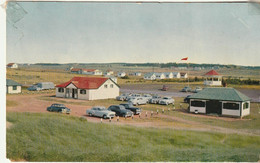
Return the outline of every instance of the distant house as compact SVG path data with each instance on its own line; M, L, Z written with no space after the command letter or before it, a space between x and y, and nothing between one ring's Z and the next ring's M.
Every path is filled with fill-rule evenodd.
M188 77L187 73L181 72L180 74L180 78L187 78Z
M81 69L81 74L94 75L102 75L102 71L101 71L97 69Z
M81 69L79 68L73 68L70 70L72 72L70 73L81 74Z
M133 75L136 76L141 76L143 74L140 72L134 72Z
M179 72L172 72L173 76L173 78L180 78L181 76Z
M149 72L151 73L148 73L144 74L144 79L147 80L155 80L156 78L156 77L155 73Z
M126 76L126 73L124 72L118 72L117 75L118 77L122 77Z
M113 75L114 72L112 70L108 70L103 74L106 75Z
M209 114L215 113L216 114L222 115L233 116L242 117L250 114L250 98L238 91L233 88L228 88L221 87L217 88L205 88L201 91L197 93L190 96L189 109L190 112Z
M119 95L119 87L111 78L97 77L75 77L70 80L70 81L57 85L56 86L56 97L68 98L81 99L86 100L90 100L105 99L114 98Z
M173 78L173 73L171 72L165 72L164 74L166 79L170 79Z
M15 63L9 63L8 65L7 63L7 68L18 68L18 65Z
M15 81L8 79L6 79L6 93L8 94L12 94L21 93L22 92L21 87L22 85L18 83Z
M201 67L194 67L193 70L198 71L202 69Z
M154 73L156 77L156 79L165 79L165 74L163 73Z
M215 86L221 86L222 84L221 78L223 77L214 70L212 70L208 72L204 75L206 78L204 82L204 85Z

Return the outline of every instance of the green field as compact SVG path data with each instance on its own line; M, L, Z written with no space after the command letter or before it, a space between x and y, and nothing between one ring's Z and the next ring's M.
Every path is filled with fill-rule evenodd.
M260 140L259 136L252 136L232 134L226 134L216 133L161 129L146 128L126 126L95 123L91 123L82 118L58 114L38 113L23 113L7 112L7 121L13 124L7 130L7 158L16 161L119 161L211 161L258 161L260 150Z

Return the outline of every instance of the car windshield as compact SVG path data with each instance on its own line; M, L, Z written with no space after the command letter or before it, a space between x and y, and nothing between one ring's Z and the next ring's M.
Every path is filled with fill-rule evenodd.
M168 97L164 97L163 99L168 99Z
M106 110L106 108L102 107L101 107L96 110L98 110L103 111L101 110Z

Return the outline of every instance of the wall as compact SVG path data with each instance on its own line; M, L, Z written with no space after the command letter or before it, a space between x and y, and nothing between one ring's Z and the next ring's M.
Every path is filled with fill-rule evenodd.
M222 104L222 115L237 116L241 117L240 116L241 103L239 102L227 101L223 101ZM234 110L224 109L223 107L224 103L234 103L239 104L239 110Z
M206 113L206 101L204 100L194 100L190 99L190 105L189 103L190 108L190 112L195 112L195 110L197 110L199 114L200 113ZM205 107L199 107L191 106L191 101L201 101L205 102Z
M105 99L114 98L117 96L119 96L119 90L118 86L114 84L115 83L110 80L107 80L105 83L97 89L87 90L87 94L89 95L89 100ZM105 86L107 84L108 87L106 88L104 88L104 84ZM110 85L113 84L113 88L110 88Z
M17 90L13 90L13 86L7 86L6 89L7 89L7 93L12 94L21 93L21 86L17 86Z
M242 112L241 118L242 117L250 114L250 101L245 101L247 102L243 102L241 106ZM249 104L248 108L247 109L243 109L243 104L245 103L248 102Z
M56 87L56 97L65 97L65 89L64 87L64 92L63 93L59 92L58 93L58 89L60 88Z

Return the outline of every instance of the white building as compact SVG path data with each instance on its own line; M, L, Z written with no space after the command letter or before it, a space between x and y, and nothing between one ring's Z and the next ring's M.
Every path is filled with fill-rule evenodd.
M181 72L180 74L180 78L188 78L188 77L187 73L185 73Z
M101 71L97 69L81 69L81 74L92 75L102 75L102 71Z
M117 75L118 77L122 77L126 76L126 73L124 72L118 72Z
M205 88L201 91L197 93L190 96L189 99L189 111L192 112L197 113L212 114L216 114L230 116L242 117L250 114L250 98L238 91L233 88L230 88L221 87L217 88Z
M97 77L74 77L69 81L56 86L56 97L69 98L79 99L88 100L92 100L105 99L114 98L119 95L119 87L111 78Z
M150 73L152 72L144 74L144 79L147 80L155 80L156 78L156 77L155 73Z
M140 72L134 72L133 75L136 76L141 76L143 74Z
M181 76L179 72L172 72L173 76L173 78L180 78Z
M21 87L22 85L12 80L8 79L6 79L6 93L9 94L15 94L23 92L21 91Z
M173 78L173 73L171 72L165 72L164 74L166 79L170 79Z
M9 63L8 65L7 63L7 68L18 68L18 65L15 63Z
M163 73L154 73L156 77L156 79L165 79L165 74Z

